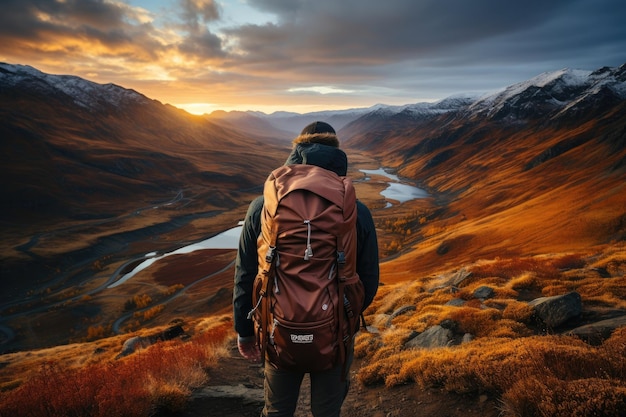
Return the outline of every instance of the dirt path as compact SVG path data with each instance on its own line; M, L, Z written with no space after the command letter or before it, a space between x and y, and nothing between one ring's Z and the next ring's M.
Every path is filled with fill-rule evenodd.
M365 387L356 380L355 376L363 361L356 360L351 371L351 388L342 408L342 417L412 417L417 415L424 417L498 417L497 399L488 396L462 395L452 394L436 389L420 390L413 383L389 389L383 386ZM211 370L207 387L196 395L186 411L177 416L182 417L211 416L228 417L259 417L262 406L263 372L260 366L251 364L240 357L235 346L231 346L230 355ZM312 417L310 410L310 382L305 376L295 417ZM226 389L225 387L239 387L232 391L226 390L222 396L214 392Z

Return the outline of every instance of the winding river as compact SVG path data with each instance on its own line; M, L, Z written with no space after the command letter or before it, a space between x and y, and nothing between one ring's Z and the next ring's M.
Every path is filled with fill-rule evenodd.
M186 254L197 250L214 249L237 249L242 226L241 224L216 235L210 238L178 249L164 254L158 254L153 252L145 255L145 260L137 264L135 268L110 284L107 288L113 288L118 286L129 280L138 273L165 257L177 254ZM370 180L369 175L375 175L382 176L389 179L387 188L380 193L387 199L397 201L401 203L419 198L425 198L429 196L427 192L419 188L404 182L396 175L387 173L383 168L375 170L361 170L366 176L365 180ZM389 201L387 207L392 205Z
M366 176L365 180L369 180L371 175L375 175L382 176L389 179L388 187L380 193L380 194L388 200L398 201L400 204L414 199L425 198L429 197L429 194L424 190L409 184L401 180L397 175L388 173L383 167L376 170L372 170L360 169ZM392 203L388 201L386 208L391 207Z
M66 304L70 301L75 301L86 295L93 295L107 288L114 288L126 282L138 273L164 258L176 254L184 254L199 250L214 249L237 249L242 227L241 223L208 239L185 246L167 253L150 252L140 257L128 260L121 265L107 280L103 285L84 293L49 304L43 304L35 307L31 307L24 311L2 316L3 321L25 315L42 312L48 309ZM397 203L401 203L419 198L425 198L429 196L427 192L408 183L381 168L376 170L361 170L365 175L365 181L369 181L372 175L384 177L388 187L380 193L388 200L387 207ZM0 343L4 344L14 339L15 335L14 331L7 325L0 323ZM130 316L128 314L118 318L115 324L115 331L119 332L120 325ZM38 235L21 249L26 252L37 243ZM3 309L22 304L30 300L24 300L3 305ZM182 198L182 191L175 198L165 204L178 201ZM129 265L137 265L129 272L122 274L122 270L126 272ZM143 208L135 211L132 215L137 215ZM171 298L178 296L181 292L176 292ZM213 274L199 280L201 281L212 276ZM233 267L232 263L224 268ZM118 241L124 241L116 235Z

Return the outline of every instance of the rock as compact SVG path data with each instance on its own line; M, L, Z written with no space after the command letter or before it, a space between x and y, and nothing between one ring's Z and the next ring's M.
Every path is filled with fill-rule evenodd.
M125 341L122 347L122 351L115 357L118 359L133 353L139 348L145 348L159 341L167 340L171 340L177 337L184 335L184 330L182 326L178 325L174 325L162 331L152 335L146 336L135 336L130 338Z
M467 343L471 342L474 338L474 336L473 335L469 333L465 333L462 338L461 344L462 343Z
M462 306L467 302L464 300L459 298L455 298L447 302L445 305L450 306L458 307Z
M576 336L593 345L600 345L604 340L608 339L614 330L620 327L626 326L626 315L618 317L612 318L589 324L578 327L566 333L567 335Z
M152 344L148 337L135 336L128 339L123 343L122 350L116 357L116 359L129 355L135 352L139 348L144 348Z
M408 337L407 337L405 342L403 343L405 344L409 341L413 339L419 335L420 333L414 330L411 330Z
M448 329L454 332L458 327L458 323L456 321L449 319L445 319L438 324L445 329Z
M529 305L533 307L536 314L546 325L552 328L558 327L571 318L578 316L582 313L582 304L580 295L576 292L572 292L567 294L549 297L543 297L530 301Z
M429 348L449 346L453 339L454 334L451 329L447 329L439 325L431 327L405 343L405 346L409 348Z
M180 325L175 325L168 328L160 333L156 335L155 335L157 339L162 340L170 340L175 338L184 334L184 330L182 326Z
M392 325L392 320L396 317L400 315L405 314L411 311L415 311L417 306L413 305L406 305L397 309L390 315L386 324L387 328L388 327Z
M478 299L483 299L481 300L492 298L495 294L495 292L491 287L487 286L481 286L474 291L473 296Z
M466 279L471 276L471 272L466 270L465 268L461 268L461 269L454 273L450 274L445 274L438 277L435 281L433 285L429 290L429 292L433 292L439 289L450 287L452 293L456 293L458 289L457 287Z

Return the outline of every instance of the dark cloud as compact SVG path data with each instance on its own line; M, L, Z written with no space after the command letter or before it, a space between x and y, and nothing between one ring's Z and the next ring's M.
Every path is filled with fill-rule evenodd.
M123 26L124 13L117 5L96 0L70 0L63 2L51 0L4 0L2 6L2 13L0 13L0 34L7 36L24 36L36 39L41 36L42 32L81 27L89 27L97 29L100 33Z
M220 38L207 30L198 29L190 33L178 46L178 50L184 55L205 58L213 58L226 56L222 50L222 42Z
M178 0L179 8L179 13L178 13L183 23L174 25L187 34L177 46L178 51L184 55L201 59L212 59L218 57L225 57L222 48L222 40L208 29L207 23L219 20L221 13L218 4L213 0Z
M499 0L397 0L377 1L347 0L319 0L314 2L278 0L250 0L250 4L261 10L274 12L279 16L277 25L251 26L232 28L230 34L237 37L248 63L268 69L284 67L289 62L289 67L304 71L312 67L310 74L317 73L331 74L336 71L334 65L347 65L356 70L375 65L395 65L399 62L418 67L431 65L436 61L441 65L483 66L485 62L504 65L515 64L533 66L545 62L566 60L567 64L584 63L581 56L587 56L598 65L618 65L620 60L626 60L626 25L620 22L626 14L626 3L621 0L530 0L522 2L507 2ZM600 46L605 49L605 55L612 62L602 62L603 56L593 51Z
M217 20L219 20L220 16L219 6L212 0L178 0L180 6L179 11L179 15L184 22L193 27L205 23Z
M3 46L0 51L5 54L13 54L17 56L39 54L43 56L57 57L64 53L70 56L79 56L91 47L97 47L102 54L111 56L116 54L133 56L138 60L154 60L162 45L150 35L155 30L151 25L138 22L130 13L130 9L121 3L112 3L99 0L69 0L62 2L51 0L3 0L0 16L0 42Z

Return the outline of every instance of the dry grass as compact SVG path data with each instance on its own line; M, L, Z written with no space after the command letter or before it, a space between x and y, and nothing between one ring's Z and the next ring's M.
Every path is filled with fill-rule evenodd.
M356 357L368 357L368 364L359 371L358 378L364 385L383 384L389 387L406 383L415 383L419 387L442 387L450 392L469 393L489 393L500 396L502 415L509 417L542 416L626 416L626 328L617 329L601 346L592 346L575 337L543 333L534 327L533 311L519 295L523 291L540 296L579 291L584 305L625 309L626 283L623 278L626 267L626 249L621 245L615 245L594 256L579 254L502 259L477 262L468 268L473 274L456 288L436 286L444 281L439 277L426 277L402 284L383 286L376 300L366 312L368 323L378 328L379 333L362 333L357 338L355 349ZM457 333L469 333L475 338L470 342L446 348L411 349L404 346L411 333L420 332L447 319L455 321ZM488 300L479 300L473 297L472 292L484 284L494 289L495 297ZM412 305L416 308L394 317L393 312L404 305ZM466 302L460 307L449 306L446 302L459 297Z
M161 342L118 361L104 360L73 366L69 363L51 360L43 362L30 376L14 388L2 393L0 399L0 415L57 416L147 416L157 409L175 411L183 408L192 389L205 383L207 379L207 370L226 354L225 343L231 334L232 322L223 320L215 320L212 326L196 329L196 335L187 341L177 341Z

